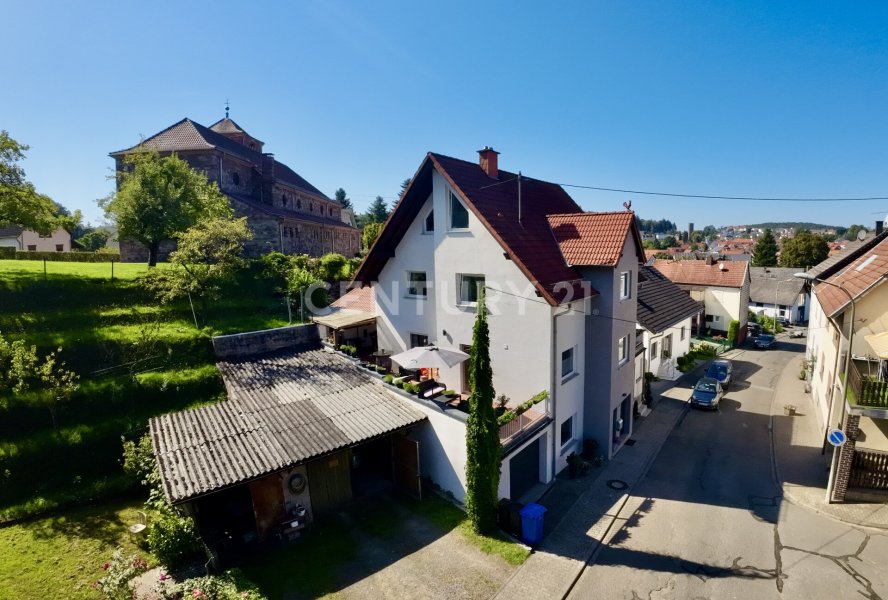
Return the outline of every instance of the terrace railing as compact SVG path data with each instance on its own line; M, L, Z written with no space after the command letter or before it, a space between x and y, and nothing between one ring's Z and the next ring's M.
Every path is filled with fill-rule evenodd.
M855 364L851 363L849 370L849 388L853 395L850 399L859 406L888 409L888 381L883 381L866 376L861 375Z
M530 408L516 417L516 418L500 427L499 436L501 444L505 446L526 431L532 428L546 417L545 406L545 402Z

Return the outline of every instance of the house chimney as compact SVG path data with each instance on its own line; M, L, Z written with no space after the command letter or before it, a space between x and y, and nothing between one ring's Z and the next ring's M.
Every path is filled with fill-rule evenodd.
M497 155L500 153L488 146L483 149L478 151L479 155L479 163L482 170L490 177L496 179L498 178L498 159Z
M884 222L882 221L876 221L875 224L875 234L878 235L882 233L883 231L884 226Z

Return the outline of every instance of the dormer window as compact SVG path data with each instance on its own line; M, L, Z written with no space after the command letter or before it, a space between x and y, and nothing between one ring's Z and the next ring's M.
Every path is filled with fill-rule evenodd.
M469 216L467 210L458 197L452 190L450 193L450 229L468 229L469 223Z

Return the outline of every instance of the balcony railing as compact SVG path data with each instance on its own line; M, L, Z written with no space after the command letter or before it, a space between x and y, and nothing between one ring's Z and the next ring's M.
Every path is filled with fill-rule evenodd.
M499 435L500 441L502 446L506 446L511 442L518 438L521 434L533 428L546 417L545 406L545 402L540 405L535 405L516 417L515 419L505 424L500 427Z
M888 409L888 381L883 381L862 375L852 361L849 368L849 389L850 393L848 399L855 404L862 407L867 407Z

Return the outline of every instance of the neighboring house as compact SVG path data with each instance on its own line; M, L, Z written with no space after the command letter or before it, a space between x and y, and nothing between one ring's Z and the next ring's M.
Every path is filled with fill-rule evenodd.
M800 272L798 268L776 267L750 267L750 274L751 282L749 296L749 308L752 312L772 317L776 316L785 318L792 324L803 322L807 320L808 290L804 280L794 277L794 273Z
M256 256L275 250L288 254L307 254L317 256L334 251L351 258L360 252L360 232L352 223L350 214L344 215L340 204L329 198L286 165L274 159L274 155L263 151L264 144L245 131L227 116L208 128L186 118L132 147L112 153L118 172L123 170L126 156L145 148L157 150L161 155L175 154L216 183L229 200L236 216L246 216L248 225L254 236L246 245L246 254ZM123 262L137 262L147 260L147 248L131 240L120 240L121 258ZM161 259L165 259L175 246L169 241L161 245Z
M692 299L703 302L705 311L703 328L722 335L726 335L731 321L736 319L740 324L737 343L742 342L746 336L749 302L750 276L747 261L723 261L709 257L701 260L680 260L674 261L657 259L652 266L691 295Z
M662 379L675 379L677 373L675 367L675 360L689 351L693 320L704 311L702 304L692 299L690 295L653 267L643 266L639 272L637 317L643 341L644 349L641 375L636 368L636 379L643 378L643 372L652 372Z
M63 228L59 228L49 235L43 235L34 231L15 226L0 228L0 247L13 247L20 251L57 252L70 252L72 243L71 234Z
M878 222L875 236L821 263L808 272L830 284L815 282L813 286L806 353L807 375L817 413L824 432L840 423L849 441L840 449L834 472L833 501L842 501L861 490L888 489L888 363L888 273L888 235ZM848 377L844 374L849 338L853 338ZM851 300L842 290L832 286L839 286L849 293Z
M480 151L480 164L428 153L356 274L356 282L373 287L376 299L378 347L394 353L428 344L469 352L479 295L485 289L489 311L490 348L495 390L515 406L544 390L549 398L502 430L503 452L500 496L517 499L531 495L565 466L569 453L581 451L584 439L596 440L599 452L609 459L631 435L637 268L644 255L633 212L585 213L559 185L498 170L497 153L488 147ZM425 438L438 444L423 443L422 471L461 501L465 494L465 415L454 409L430 415ZM437 373L444 385L460 392L469 392L467 363Z

